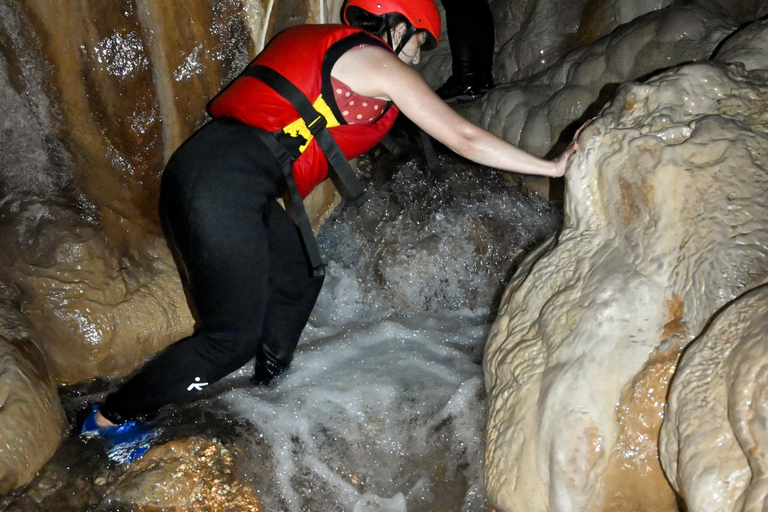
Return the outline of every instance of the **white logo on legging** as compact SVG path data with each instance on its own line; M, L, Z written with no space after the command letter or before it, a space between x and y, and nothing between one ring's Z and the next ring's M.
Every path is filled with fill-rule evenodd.
M200 382L201 379L198 377L195 378L195 383L190 384L187 388L187 391L191 391L193 390L197 391L201 391L203 387L208 385L208 383L206 382Z

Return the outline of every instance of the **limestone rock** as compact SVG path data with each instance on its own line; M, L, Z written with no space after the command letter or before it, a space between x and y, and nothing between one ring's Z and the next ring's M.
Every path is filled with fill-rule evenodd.
M108 378L126 375L149 356L192 332L193 322L171 254L164 240L156 238L153 245L146 245L142 262L123 259L107 249L98 233L88 229L67 233L55 247L51 266L28 265L20 260L6 272L23 293L22 305L24 313L44 340L40 346L58 384L69 384L99 376Z
M236 455L218 441L209 441L194 437L170 442L152 448L138 461L131 466L113 492L114 501L137 506L142 510L170 509L186 512L261 512L261 507L254 491L236 470Z
M588 46L575 49L556 64L529 79L494 88L483 100L477 121L481 126L530 152L543 156L557 141L562 131L585 113L591 104L609 99L619 84L681 63L708 59L719 43L737 28L733 22L697 5L689 5L681 7L673 7L648 14L627 25L622 25L609 35Z
M612 1L593 1L579 0L568 2L556 0L529 0L518 2L506 2L506 6L500 7L496 16L497 37L499 48L494 63L494 74L498 83L509 83L529 77L552 66L570 51L581 46L587 45L608 34L621 24L627 23L644 14L672 5L674 0Z
M48 374L43 357L31 337L29 325L15 306L7 301L1 301L0 306L0 392L0 496L29 482L55 451L66 430L66 420L53 382Z
M768 87L763 76L738 68L702 62L671 70L641 84L625 84L602 114L581 134L579 150L568 169L564 227L558 236L527 259L507 289L487 344L484 365L489 400L485 476L489 500L500 511L611 510L677 510L674 493L665 480L656 454L666 389L680 351L705 328L710 317L737 296L768 281L768 202L764 201L768 190Z
M726 40L713 57L717 61L729 63L742 63L747 70L761 69L768 70L768 19L752 23L733 34Z
M713 323L687 350L672 381L666 417L661 431L660 450L662 463L671 483L684 500L690 512L764 511L768 505L768 481L766 475L768 456L768 331L768 287L763 286L739 298L718 315Z

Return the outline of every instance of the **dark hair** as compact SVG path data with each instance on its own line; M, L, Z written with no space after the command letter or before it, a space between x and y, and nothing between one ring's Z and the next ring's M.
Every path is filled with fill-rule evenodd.
M388 40L388 30L392 29L400 23L405 23L408 28L411 24L405 16L399 13L394 12L381 15L377 15L355 6L349 6L346 11L346 16L350 26L365 30L385 40Z

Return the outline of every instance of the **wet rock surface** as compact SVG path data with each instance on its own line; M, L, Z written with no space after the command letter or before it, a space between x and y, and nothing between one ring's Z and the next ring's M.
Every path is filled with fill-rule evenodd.
M486 348L485 366L489 403L485 476L490 501L500 510L677 510L676 498L665 479L656 454L667 386L680 351L699 335L716 312L739 295L768 281L768 236L766 232L768 177L768 127L764 114L768 100L765 75L717 64L694 64L667 72L641 84L623 85L611 103L580 137L581 148L569 168L564 225L556 239L526 261L508 288ZM691 474L707 473L707 468L690 468Z
M55 385L49 374L43 357L36 344L28 322L10 301L0 301L0 391L0 496L12 491L17 487L25 485L34 477L37 471L55 452L66 430L66 419L58 398Z
M26 487L5 496L0 503L0 509L9 512L64 512L94 510L109 512L127 511L148 512L159 510L172 510L180 512L238 512L242 511L255 512L263 510L255 493L252 481L259 464L243 466L242 448L253 444L252 438L258 440L258 434L248 427L232 421L232 417L214 405L205 409L189 408L178 414L161 413L153 422L161 434L144 457L133 463L115 463L105 456L104 441L98 438L84 438L71 431L50 460Z
M235 454L217 440L210 441L194 437L169 442L152 448L136 463L131 466L112 493L112 501L116 503L127 503L137 505L139 509L162 508L173 508L187 511L236 512L261 512L255 492L248 483L236 474Z
M766 396L768 385L768 287L763 286L741 296L717 314L702 335L693 341L681 360L671 385L666 415L660 438L660 458L672 485L683 498L689 511L764 511L768 501L765 468L768 463L766 419Z

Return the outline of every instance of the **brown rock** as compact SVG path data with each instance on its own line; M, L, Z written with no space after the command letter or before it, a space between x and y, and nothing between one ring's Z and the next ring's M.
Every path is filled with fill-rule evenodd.
M118 502L142 507L171 508L180 512L262 512L261 507L254 491L236 471L236 455L219 441L209 441L194 437L170 442L152 448L137 462L132 465L115 489L114 494Z
M28 324L15 306L7 301L1 301L0 306L0 380L0 495L10 492L17 487L28 483L56 450L66 430L66 420L54 385L48 373L41 353L32 339Z

